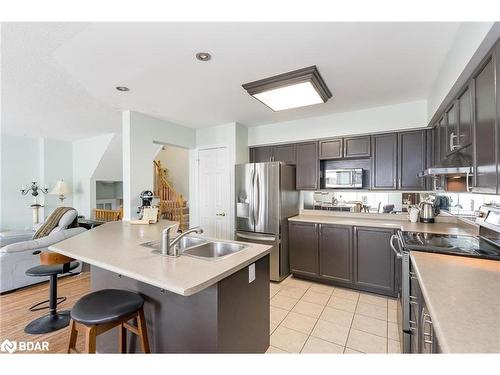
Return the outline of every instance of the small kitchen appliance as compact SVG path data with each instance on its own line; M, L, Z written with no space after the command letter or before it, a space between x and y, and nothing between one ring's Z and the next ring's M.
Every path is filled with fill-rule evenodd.
M434 223L435 219L434 220L435 214L435 209L433 203L428 201L423 201L425 202L421 202L419 207L420 211L420 222L425 223Z
M361 189L363 186L363 168L348 168L346 169L326 169L324 173L325 188L355 189Z

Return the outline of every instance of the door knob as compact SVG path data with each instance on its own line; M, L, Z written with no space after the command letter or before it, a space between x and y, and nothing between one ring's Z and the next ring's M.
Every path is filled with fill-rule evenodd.
M225 212L221 212L223 213L217 213L216 216L224 216L222 217L226 216Z

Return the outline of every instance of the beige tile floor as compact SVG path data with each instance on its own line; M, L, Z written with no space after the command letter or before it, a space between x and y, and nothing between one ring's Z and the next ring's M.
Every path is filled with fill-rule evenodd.
M372 294L311 282L291 277L289 277L280 283L271 282L270 287L270 346L267 353L400 353L400 347L396 319L396 300Z

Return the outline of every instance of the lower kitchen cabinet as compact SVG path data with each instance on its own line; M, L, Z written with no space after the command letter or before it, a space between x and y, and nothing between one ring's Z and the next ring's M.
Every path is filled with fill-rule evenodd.
M350 283L352 282L352 227L348 226L332 225L325 225L321 224L319 236L319 254L320 276L326 279Z
M391 236L395 233L392 229L300 222L290 221L289 226L289 232L290 266L292 274L327 283L396 297L395 272L395 257L389 243Z
M391 237L394 233L394 229L389 229L362 227L354 227L354 254L355 262L353 283L362 289L375 292L392 295L395 290L395 256L390 246L390 241Z
M318 237L318 230L319 224L313 223L291 222L289 224L289 234L290 268L291 272L295 274L310 276L317 276L319 273L319 260Z

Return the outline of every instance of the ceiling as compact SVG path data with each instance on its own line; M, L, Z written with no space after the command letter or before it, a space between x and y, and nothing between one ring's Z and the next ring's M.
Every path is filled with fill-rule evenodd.
M39 135L68 139L120 131L120 109L132 109L190 127L201 128L235 121L250 126L297 119L427 98L460 24L454 23L277 23L2 23L2 121L5 132ZM242 90L241 84L315 64L334 95L327 103L274 113ZM202 62L195 59L195 54L201 51L212 53L212 61ZM119 93L114 86L128 86L132 91Z

